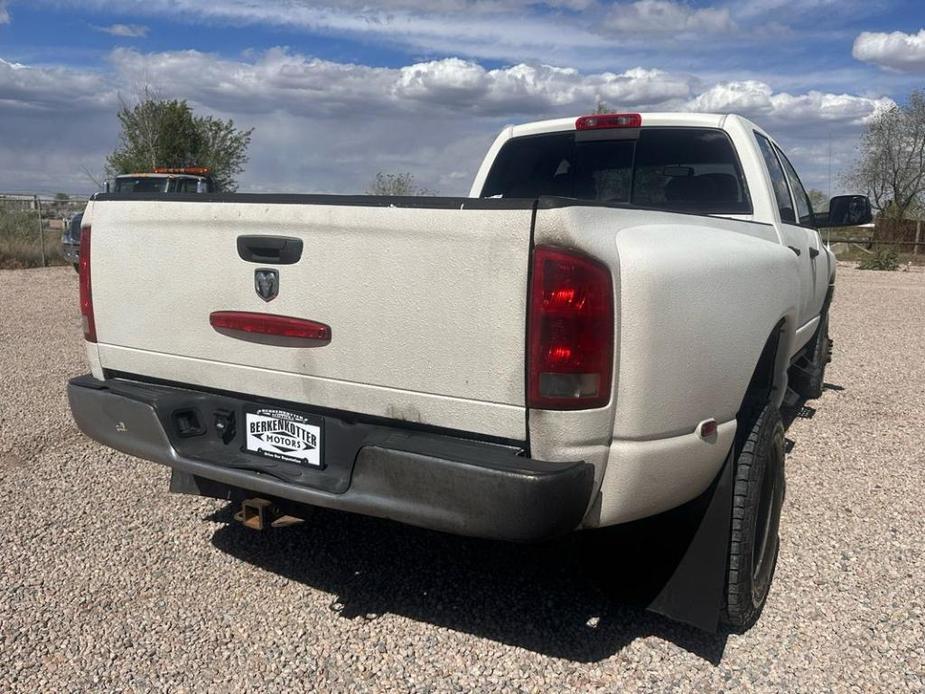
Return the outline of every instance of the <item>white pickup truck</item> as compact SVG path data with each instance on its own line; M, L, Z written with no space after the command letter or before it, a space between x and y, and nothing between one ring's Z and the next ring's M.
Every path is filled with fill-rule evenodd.
M295 515L303 504L346 510L458 534L513 540L532 540L651 517L710 494L706 517L714 519L686 562L717 565L719 578L691 600L717 604L716 615L737 628L753 624L764 604L776 561L784 479L784 436L779 409L789 385L805 397L819 397L830 348L827 327L836 264L816 230L818 220L795 171L773 139L754 124L733 114L600 114L507 127L494 142L467 198L402 198L253 194L101 194L84 212L80 259L80 302L91 374L69 382L73 418L87 435L116 449L172 467L171 490L232 499L262 500ZM871 204L861 196L841 196L830 205L829 225L868 222Z

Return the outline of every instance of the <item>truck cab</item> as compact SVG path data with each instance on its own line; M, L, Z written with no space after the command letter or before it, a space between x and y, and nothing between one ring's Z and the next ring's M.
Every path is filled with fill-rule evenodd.
M471 188L470 197L497 198L555 196L633 208L706 215L759 223L773 227L780 243L798 257L800 291L798 348L810 338L835 271L834 256L826 249L817 230L812 205L797 172L774 139L755 123L735 114L646 113L642 114L604 114L536 122L507 127L500 133L486 155Z

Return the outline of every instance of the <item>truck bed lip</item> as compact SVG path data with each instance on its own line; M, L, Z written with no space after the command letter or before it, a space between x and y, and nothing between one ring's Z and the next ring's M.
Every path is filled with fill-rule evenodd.
M176 470L245 490L302 503L370 515L454 534L517 541L536 541L566 533L579 526L587 508L594 482L594 467L586 462L553 463L522 457L512 448L427 433L399 430L374 445L364 445L357 451L348 485L340 494L291 482L258 472L227 467L222 464L181 454L168 435L158 409L158 387L147 384L120 384L116 392L104 382L87 376L71 379L67 389L73 417L84 434L117 450L171 467Z
M477 209L481 210L504 209L532 209L536 203L536 198L481 198L459 197L413 196L331 195L317 194L258 193L99 193L92 199L98 201L121 201L213 203L240 203L304 205L308 204L346 206L411 208L426 209Z

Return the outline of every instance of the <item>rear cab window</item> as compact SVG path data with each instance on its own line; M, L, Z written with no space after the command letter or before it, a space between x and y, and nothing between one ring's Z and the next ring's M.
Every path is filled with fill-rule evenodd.
M173 187L175 189L170 192L189 193L197 193L200 189L199 183L200 179L192 178L178 178L174 180Z
M577 138L575 132L545 134L511 139L500 150L486 179L481 197L522 197L557 196L651 209L709 214L751 214L752 207L746 183L733 145L726 133L715 128L669 127L648 126L614 139L605 132L598 138Z
M755 137L770 178L781 220L785 223L796 224L797 220L786 176L784 170L772 144L768 138L756 132Z
M167 192L167 179L164 177L154 177L140 176L138 177L120 177L116 179L115 184L114 192L121 193L162 193Z

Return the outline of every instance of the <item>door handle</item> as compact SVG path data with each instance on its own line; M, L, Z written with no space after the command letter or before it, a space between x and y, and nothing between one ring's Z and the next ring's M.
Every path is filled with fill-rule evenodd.
M266 264L294 264L300 260L303 248L303 242L300 238L277 236L255 235L237 236L237 250L240 257L247 262Z
M809 255L811 259L815 259L820 253L820 252L817 248L810 246L809 249Z
M801 256L801 250L798 248L794 246L788 246L789 249L794 252L797 256Z

